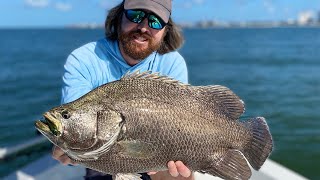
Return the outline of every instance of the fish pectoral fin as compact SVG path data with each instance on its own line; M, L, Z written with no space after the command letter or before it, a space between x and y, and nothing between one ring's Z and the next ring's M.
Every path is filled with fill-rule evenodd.
M141 175L139 174L123 174L120 173L116 174L114 177L113 175L113 180L141 180Z
M156 148L153 144L140 141L136 140L128 141L129 140L124 140L117 143L119 144L121 148L120 153L121 156L132 157L141 158L139 159L144 159L153 157L156 153Z
M236 150L229 150L226 152L219 152L213 155L209 156L209 161L211 161L210 166L212 167L209 167L204 171L212 175L214 175L220 177L224 179L249 179L251 176L251 170L247 163L247 162L243 155L240 151Z

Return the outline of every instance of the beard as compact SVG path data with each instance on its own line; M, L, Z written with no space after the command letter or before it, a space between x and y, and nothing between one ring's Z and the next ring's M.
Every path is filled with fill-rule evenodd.
M125 32L120 32L119 37L119 43L122 45L124 53L130 57L136 60L142 60L149 56L153 52L158 50L161 46L161 43L162 39L160 42L156 42L152 37L145 33L143 33L139 30L135 31L131 31L124 33ZM147 46L140 44L139 44L134 41L135 37L139 37L140 36L146 39L145 41L147 41Z

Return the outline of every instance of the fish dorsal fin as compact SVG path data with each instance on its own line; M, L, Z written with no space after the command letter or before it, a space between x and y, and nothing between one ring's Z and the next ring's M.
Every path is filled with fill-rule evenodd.
M210 85L208 86L194 86L192 87L196 89L201 96L204 96L209 103L212 103L222 111L228 115L231 119L236 120L243 114L245 110L244 103L239 97L228 88L220 85Z
M132 79L146 79L157 80L166 83L176 84L178 85L189 86L189 84L185 84L179 81L167 76L163 75L161 75L157 72L154 73L150 71L140 72L140 70L137 70L131 73L129 70L125 75L124 74L121 78L121 80Z

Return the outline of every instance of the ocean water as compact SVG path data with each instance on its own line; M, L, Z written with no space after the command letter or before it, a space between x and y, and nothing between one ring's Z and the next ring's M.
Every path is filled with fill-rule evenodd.
M316 165L320 160L320 34L320 28L269 28L263 29L246 28L242 29L184 29L185 41L184 47L179 50L184 57L188 66L190 84L197 85L220 84L230 88L243 99L246 105L246 112L243 117L264 116L267 120L274 140L275 148L270 158L283 165L311 179L320 179L320 172ZM88 42L96 40L104 36L102 29L95 30L73 29L8 29L0 31L0 148L13 146L37 136L35 132L34 121L41 117L42 113L54 106L59 105L60 97L61 76L63 72L63 65L69 53L74 49ZM46 153L48 148L31 150L26 154L22 154L8 161L0 161L0 177L5 175Z

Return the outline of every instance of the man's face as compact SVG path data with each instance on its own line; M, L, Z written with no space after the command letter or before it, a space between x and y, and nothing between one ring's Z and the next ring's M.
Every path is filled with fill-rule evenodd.
M158 50L161 45L163 37L165 32L165 28L164 28L160 30L153 29L148 26L148 22L147 18L143 20L140 24L134 23L130 21L126 18L124 14L123 14L121 23L121 27L119 35L120 49L122 49L123 53L136 60L142 60L149 56L154 51Z

